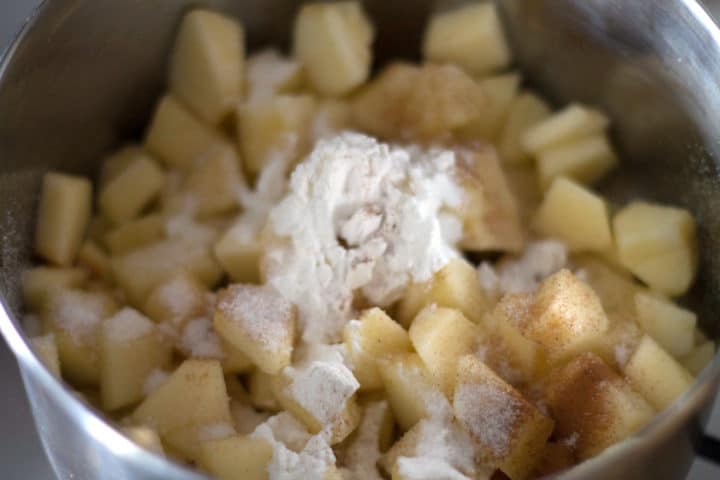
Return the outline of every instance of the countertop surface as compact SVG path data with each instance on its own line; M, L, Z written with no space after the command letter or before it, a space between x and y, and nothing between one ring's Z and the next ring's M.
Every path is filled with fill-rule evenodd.
M26 395L21 381L16 363L4 342L0 339L0 380L3 386L0 396L0 424L3 435L0 435L0 478L7 480L50 480L55 479L39 440L35 426L30 413ZM40 1L36 0L0 0L0 56L26 18ZM686 480L720 480L720 468L697 458ZM711 417L708 432L720 438L720 398L717 400Z

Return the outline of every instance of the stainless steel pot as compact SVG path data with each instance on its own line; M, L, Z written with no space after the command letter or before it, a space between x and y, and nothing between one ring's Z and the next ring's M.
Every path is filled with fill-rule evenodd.
M0 258L1 331L18 359L42 441L60 479L198 479L203 477L141 450L102 420L102 416L82 404L44 369L30 350L20 325L19 273L31 262L30 249L40 175L49 168L92 174L101 155L123 139L139 135L154 101L163 89L168 51L181 14L188 6L201 4L237 15L246 25L250 46L272 43L286 45L293 16L299 2L291 0L51 0L47 0L26 26L0 67ZM499 0L517 55L517 60L528 80L558 102L577 99L601 105L613 118L615 139L624 156L623 170L604 187L616 201L642 195L693 209L699 221L702 265L697 285L689 300L699 309L701 321L711 336L720 338L720 323L715 316L720 307L720 226L720 31L695 0ZM688 392L637 435L563 475L572 479L682 478L687 470L720 379L720 356L716 356ZM399 56L416 57L423 25L429 11L459 3L455 1L369 0L364 3L377 25L376 51L379 62ZM704 444L706 453L720 457L718 445Z

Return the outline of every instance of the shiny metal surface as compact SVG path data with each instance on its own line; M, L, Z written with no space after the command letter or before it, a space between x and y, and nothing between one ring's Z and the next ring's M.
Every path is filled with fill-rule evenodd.
M50 167L92 174L102 153L127 136L138 136L154 100L163 87L166 57L176 25L186 5L205 4L237 15L244 20L251 45L285 42L297 3L291 0L233 1L56 0L46 2L0 69L0 269L0 290L4 311L0 311L0 329L18 359L44 445L60 478L106 479L202 478L135 447L79 402L36 361L18 327L19 317L18 273L29 261L29 248L40 175ZM717 339L720 329L716 316L720 302L720 258L713 254L720 245L720 181L718 175L720 112L720 32L698 4L690 0L639 2L628 0L500 0L521 67L530 81L558 102L579 99L601 104L613 116L616 140L625 155L626 169L605 185L617 200L641 194L690 207L698 216L703 257L699 281L691 300L700 308L703 324ZM720 380L720 357L716 357L689 392L634 438L565 474L562 478L682 478L692 458L691 446ZM443 8L458 1L369 1L365 3L378 28L377 50L381 59L400 56L416 57L423 24L430 8Z

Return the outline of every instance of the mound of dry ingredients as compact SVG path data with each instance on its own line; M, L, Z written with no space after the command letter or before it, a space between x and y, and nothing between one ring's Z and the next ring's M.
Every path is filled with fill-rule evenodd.
M451 151L439 149L404 148L383 144L370 137L353 133L344 134L319 142L308 158L294 170L290 180L288 194L270 211L269 222L274 234L282 239L267 248L263 267L268 283L298 307L302 339L308 343L332 343L339 340L342 327L355 315L352 308L354 293L358 289L373 305L386 306L399 299L408 283L428 280L452 258L458 255L455 245L462 231L460 219L443 210L461 205L463 192L453 179L455 156Z

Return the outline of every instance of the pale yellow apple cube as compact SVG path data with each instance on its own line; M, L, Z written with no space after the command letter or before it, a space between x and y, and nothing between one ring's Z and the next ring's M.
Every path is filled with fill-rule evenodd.
M57 267L39 266L23 271L21 277L24 306L35 312L41 312L44 308L48 300L54 291L61 289L76 288L80 288L86 285L88 278L88 273L85 269L77 268L63 268Z
M100 335L100 390L103 409L110 411L129 406L141 400L145 395L145 384L149 374L155 370L169 366L171 359L171 346L166 342L152 321L132 308L125 307L103 323Z
M409 136L421 139L432 139L468 125L485 114L488 107L487 94L477 82L459 68L452 65L441 65L427 64L418 68L418 74L408 93L406 98L394 99L385 98L385 101L401 101L402 115L399 126L401 136Z
M129 438L143 448L151 452L161 456L165 456L164 448L163 448L160 437L156 431L148 427L142 426L126 426L120 430Z
M548 188L557 177L567 177L584 184L594 184L606 176L618 163L618 159L605 133L599 133L592 136L544 150L537 155L537 165L540 185L544 189Z
M139 151L136 157L121 171L105 184L99 193L98 202L101 212L116 225L131 220L141 213L145 208L161 191L165 182L165 174L161 167L146 153Z
M223 137L219 132L201 122L170 94L162 97L157 106L146 132L145 143L145 148L169 167L185 171L189 170L213 147L229 146L230 142Z
M390 354L378 360L378 371L383 382L388 401L398 424L403 431L407 431L415 425L420 419L429 417L438 404L446 403L445 397L433 383L420 357L414 353Z
M210 254L208 247L204 245L193 243L179 239L156 242L129 252L121 256L113 257L111 261L112 270L117 283L127 295L131 305L143 305L152 290L169 276L181 270L185 270L196 277L203 284L208 287L214 286L222 275L222 271Z
M202 446L205 442L227 438L237 435L231 422L222 421L220 422L211 422L195 423L184 425L170 429L162 435L162 440L170 455L181 460L198 464L202 454Z
M431 17L424 35L422 50L424 58L433 62L455 64L476 75L483 74L501 69L507 66L511 60L511 52L506 40L503 27L495 5L490 2L474 3L446 12L435 14Z
M554 180L546 194L538 211L534 224L536 230L543 235L563 241L571 251L602 251L612 246L612 235L607 207L603 198L573 181L562 177Z
M112 281L110 271L110 258L106 252L92 240L86 239L77 253L76 264L90 271L92 275L98 279Z
M397 319L403 326L409 327L418 313L427 305L435 304L442 307L454 308L462 311L465 316L476 323L480 323L484 314L490 309L491 305L480 285L476 269L468 262L460 257L452 260L434 275L432 279L428 282L410 285L399 303L396 311Z
M313 139L316 141L334 136L344 131L353 129L352 120L352 107L349 101L334 99L325 99L318 103L315 113L312 127Z
M692 312L680 307L669 301L658 296L643 292L638 292L635 296L635 303L637 315L637 321L641 328L661 346L676 358L687 355L694 346L694 332L697 322L697 316Z
M617 317L634 321L636 313L635 304L635 294L640 291L641 287L633 278L631 274L621 267L617 268L607 262L602 258L592 254L586 254L573 257L572 262L581 278L592 287L599 298L608 317Z
M63 377L79 386L90 386L97 385L100 379L99 338L102 322L113 314L116 309L116 303L109 295L99 292L92 293L80 290L68 289L61 289L53 292L48 301L44 319L50 330L55 336Z
M460 162L455 171L456 180L463 190L462 205L454 210L463 222L463 232L459 244L463 250L478 251L519 251L525 246L525 232L520 221L520 214L517 202L494 150L486 147L473 150L456 149L456 157Z
M432 304L421 311L414 320L409 330L409 336L413 346L422 360L434 384L449 397L452 393L455 379L457 362L463 356L472 352L477 345L479 331L479 327L468 319L458 310L442 307Z
M462 127L459 132L463 138L474 139L484 139L490 141L496 141L503 127L517 93L521 79L518 74L502 74L481 79L477 82L485 93L487 101L482 115L476 118L467 125Z
M243 156L243 160L247 173L253 178L277 155L290 156L292 161L307 147L315 106L315 100L310 95L278 95L266 99L244 104L238 107L237 114L238 136Z
M275 375L290 364L295 336L296 307L268 286L234 284L219 292L216 304L213 323L218 335L250 358L259 369L271 375Z
M526 323L520 327L525 336L537 342L546 349L550 363L554 363L587 350L608 330L608 319L602 307L600 300L590 286L580 280L566 268L543 280L535 295L535 301Z
M92 184L87 178L51 172L44 174L37 215L37 221L35 233L35 252L49 262L63 266L69 266L73 262L80 247L89 222L92 208Z
M458 361L457 378L453 396L453 409L455 416L476 443L489 463L495 466L512 479L522 479L527 477L543 453L544 446L553 431L554 423L552 419L547 417L474 355L465 355Z
M498 148L502 161L509 164L528 163L531 158L524 150L522 143L522 138L527 131L551 115L551 110L547 103L538 96L530 92L524 92L514 98L509 108L506 120L499 137Z
M267 374L261 370L255 369L248 375L248 388L252 405L259 410L269 411L274 412L280 410L280 406L274 393L272 388L273 376Z
M359 2L345 2L337 3L312 3L303 5L296 16L293 37L293 46L296 57L303 64L309 84L318 92L327 96L342 96L364 83L369 76L372 57L371 44L375 33Z
M34 337L30 339L30 344L39 359L52 374L58 378L60 378L61 373L58 350L54 334L50 333L39 337Z
M230 405L230 409L234 424L234 427L238 434L252 434L258 426L266 421L270 418L270 414L265 412L259 412L254 408L252 406L236 400L232 399Z
M230 424L232 420L229 410L229 403L221 367L219 361L190 359L184 361L163 384L151 393L132 413L132 419L157 430L163 436L172 429L185 426L224 422Z
M591 353L586 353L577 357L564 367L550 375L547 390L547 402L556 424L554 435L560 441L573 441L575 452L581 460L591 457L634 433L650 421L655 413L651 405L624 380L599 358Z
M706 341L693 348L682 360L683 365L692 375L698 375L712 360L716 352L716 347L714 341Z
M609 119L599 111L579 104L571 104L562 110L555 113L526 131L522 139L523 148L528 154L537 155L546 150L584 138L605 130L609 124Z
M369 470L378 473L375 464L383 452L387 450L392 442L393 438L394 422L392 412L386 400L369 399L361 405L363 412L362 420L355 434L348 438L348 441L343 444L337 462L356 474Z
M645 335L623 370L624 374L636 390L640 393L659 411L664 409L689 388L695 378L666 351L650 337Z
M238 189L245 182L240 167L240 160L235 148L214 148L208 152L203 161L190 172L185 184L185 188L191 198L195 208L196 215L203 217L231 212L238 208Z
M522 334L521 327L529 315L533 300L532 294L526 293L504 295L491 313L486 316L483 324L485 328L480 337L480 347L477 355L501 377L511 385L527 383L535 379L544 371L546 364L546 356L543 348L536 342L527 338Z
M260 283L260 258L264 250L258 234L254 232L252 226L241 222L229 228L214 245L214 253L220 265L233 282L250 283Z
M400 325L393 320L382 310L377 307L363 312L357 320L351 320L345 327L343 331L343 339L348 349L348 356L354 374L360 383L362 390L374 390L382 387L383 383L378 369L377 360L387 354L394 353L412 352L412 346L407 331Z
M633 202L617 213L613 219L613 224L617 249L621 263L640 279L653 289L670 296L679 296L686 292L692 283L697 269L697 250L694 218L687 210L642 202Z
M161 214L150 214L145 216L123 224L111 230L104 235L104 243L107 247L112 255L120 255L153 242L160 240L164 234L165 220Z
M206 441L202 444L199 465L219 480L265 480L269 478L267 468L273 456L273 449L271 444L264 439L240 435L217 440Z
M230 113L242 96L242 88L245 51L243 27L236 19L209 10L195 9L185 15L180 25L170 63L169 83L171 91L188 106L199 117L211 125L217 125Z
M278 50L270 48L266 48L249 56L246 63L246 74L245 78L246 94L246 101L250 103L268 99L277 94L295 91L301 88L304 80L304 73L302 64L296 59L283 56Z
M110 154L102 160L100 175L98 181L99 190L101 190L112 180L119 174L123 172L133 161L139 157L147 154L143 147L135 144L130 144L122 147Z
M223 352L222 365L224 372L238 374L250 372L255 366L248 356L239 349L225 340L220 338L221 347Z

